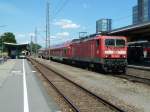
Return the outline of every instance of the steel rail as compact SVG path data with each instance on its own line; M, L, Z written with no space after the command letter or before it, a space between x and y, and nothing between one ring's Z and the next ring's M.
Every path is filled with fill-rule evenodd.
M121 78L129 80L129 81L141 83L145 84L150 85L150 79L146 78L139 77L131 75L125 74L123 75L110 75L112 76Z
M66 103L67 102L69 104L70 108L72 108L74 112L80 112L78 108L64 95L63 95L61 91L60 92L58 88L57 90L57 87L46 77L42 71L43 70L39 70L41 69L36 65L41 63L38 63L34 60L28 59L31 63L35 65L36 68L42 75L50 84L56 91L57 93L61 95L61 98L62 96Z
M125 74L118 75L114 75L110 74L109 75L116 77L117 77L129 80L129 81L141 83L145 84L150 85L150 78L146 78L138 76L127 74L129 73L125 73ZM149 69L147 68L133 67L129 66L126 68L132 69L145 71L150 72L150 67Z
M38 63L45 67L46 68L58 75L66 80L70 82L79 88L83 90L94 97L98 99L99 101L100 102L107 106L111 109L116 111L117 112L126 112L124 110L109 102L97 95L93 93L87 89L86 89L80 85L74 82L61 74L56 71L52 69L46 65L42 63L41 63L38 61L34 59L31 59L37 62L35 63Z

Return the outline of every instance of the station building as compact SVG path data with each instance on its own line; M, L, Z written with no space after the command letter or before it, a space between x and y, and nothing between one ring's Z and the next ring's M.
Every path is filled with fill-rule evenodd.
M8 43L4 42L4 46L7 50L9 58L10 57L13 59L19 58L19 56L24 55L28 55L29 53L29 44L20 44Z

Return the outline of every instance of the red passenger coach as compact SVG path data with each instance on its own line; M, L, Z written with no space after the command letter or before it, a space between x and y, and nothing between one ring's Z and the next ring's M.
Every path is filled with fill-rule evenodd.
M101 68L102 69L105 71L121 71L125 72L126 71L127 59L127 54L126 37L116 36L106 36L97 35L93 35L79 39L71 40L73 41L64 44L60 47L51 49L51 58L56 59L56 58L61 60L75 63L78 63L83 66L90 67L88 66L93 67L97 69Z
M139 62L139 63L143 62L150 61L150 42L146 40L145 41L141 41L129 42L128 45L128 61L131 62L137 62L135 63Z
M38 50L38 57L42 57L44 59L49 59L50 49L46 48L48 49L42 49Z
M51 59L62 61L69 59L71 56L71 50L70 43L72 42L65 42L65 43L58 45L52 47L50 53L51 51Z

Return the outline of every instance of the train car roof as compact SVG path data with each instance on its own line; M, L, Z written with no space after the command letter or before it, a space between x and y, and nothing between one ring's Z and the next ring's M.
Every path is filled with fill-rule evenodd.
M125 37L123 36L112 36L108 35L110 36L106 35L101 35L101 33L95 33L97 34L92 34L78 39L74 39L70 41L69 41L59 44L52 46L51 45L51 49L56 49L68 47L70 45L74 43L78 43L91 40L96 39L100 39L98 38L105 37ZM102 37L100 37L100 36L101 36Z
M104 37L113 37L111 38L117 37L115 38L125 37L123 36L117 36L103 35L97 34L93 34L79 39L76 39L72 40L72 43L77 43L91 40L96 39L98 39Z
M51 45L51 49L63 48L68 47L71 43L73 41L66 41L66 42L52 46Z

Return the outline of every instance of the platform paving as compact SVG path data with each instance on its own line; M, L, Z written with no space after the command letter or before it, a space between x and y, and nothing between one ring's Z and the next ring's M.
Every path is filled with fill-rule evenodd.
M22 59L20 60L10 60L7 62L1 65L0 66L0 112L27 112L24 108L26 104L24 104L24 96L25 96L24 92L23 73L23 61ZM46 92L42 84L41 80L37 77L37 73L31 65L25 60L24 61L24 66L26 73L25 72L26 78L27 93L28 105L28 112L55 112L59 111L59 107L58 106Z
M128 65L129 68L133 68L137 69L146 70L150 71L150 66L148 66L140 65L142 66L138 65Z

